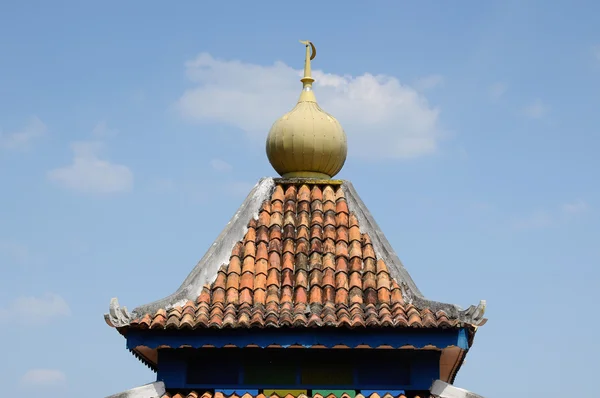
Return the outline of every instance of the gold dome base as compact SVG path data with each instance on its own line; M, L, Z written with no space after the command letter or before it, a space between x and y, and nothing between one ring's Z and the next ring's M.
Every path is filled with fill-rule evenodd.
M307 171L294 171L296 172L291 172L283 174L282 177L285 179L299 178L322 179L327 180L332 178L328 175L324 173Z

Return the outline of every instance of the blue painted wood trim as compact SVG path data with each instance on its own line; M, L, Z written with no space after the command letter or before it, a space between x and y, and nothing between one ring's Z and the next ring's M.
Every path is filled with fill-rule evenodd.
M382 397L386 394L389 394L396 397L400 395L405 394L405 390L392 390L386 389L388 390L383 389L385 390L360 390L360 393L366 397L371 395L375 393Z
M459 329L459 337L458 335L459 340L457 346L458 346L463 349L467 350L469 348L468 335L466 328L463 328Z
M383 345L387 345L398 348L408 344L420 349L430 344L441 349L450 346L457 346L464 350L468 349L468 340L466 328L456 329L362 330L334 329L317 330L295 329L232 330L219 330L201 329L185 331L143 330L129 330L127 334L127 348L132 349L142 345L153 349L163 345L175 348L185 345L197 348L207 345L212 345L218 348L228 345L243 347L252 344L264 348L270 345L276 344L286 348L292 345L301 345L305 347L316 345L323 345L329 348L339 344L343 344L352 348L361 345L376 347Z
M241 355L244 350L236 350L228 360L234 365L232 369L227 370L237 375L232 381L225 383L190 383L187 379L187 371L190 357L184 351L176 350L159 350L159 367L157 379L165 382L168 388L177 389L216 390L253 390L264 389L295 390L300 389L317 390L367 390L371 391L424 390L428 389L433 381L439 378L439 352L424 351L419 353L415 351L404 353L397 351L398 355L404 355L403 359L386 355L380 358L378 365L384 370L392 370L392 373L386 372L385 380L374 379L372 375L368 375L358 378L358 365L366 363L361 359L367 360L369 353L392 351L388 350L361 350L353 353L348 350L337 350L338 354L344 354L338 359L343 360L344 356L350 356L355 360L353 381L347 384L331 385L303 384L300 377L302 364L310 366L316 356L328 354L321 350L301 350L291 351L296 364L296 382L290 384L274 385L267 383L245 383L241 376L244 370L244 366L253 366L245 361ZM396 367L399 361L406 364L408 360L410 364L408 371L409 378L401 377L395 377L396 369L404 376L406 371ZM208 364L212 364L210 355L221 356L217 351L213 351L208 357L204 358ZM259 349L253 349L256 353L250 354L253 359ZM261 361L265 358L256 357Z
M439 379L440 369L439 360L434 362L432 361L417 357L411 364L411 370L410 368L411 375L410 379L411 383L411 389L427 390L435 380Z
M236 395L240 397L246 394L249 394L255 397L259 394L259 390L257 389L222 389L217 388L216 387L215 392L220 392L224 394L226 396Z
M391 389L385 386L378 386L368 385L362 386L357 384L347 385L333 385L329 386L307 385L279 385L275 386L237 385L221 385L217 386L213 385L191 384L176 384L165 378L165 384L169 384L168 388L178 388L221 391L222 392L226 391L233 392L230 395L237 391L235 394L240 396L247 392L251 393L263 390L353 390L360 390L362 394L366 396L365 391L378 393L381 396L388 392L393 395L399 395L405 392L406 389L415 390L428 389L431 385L424 384L419 382L401 387L405 389Z

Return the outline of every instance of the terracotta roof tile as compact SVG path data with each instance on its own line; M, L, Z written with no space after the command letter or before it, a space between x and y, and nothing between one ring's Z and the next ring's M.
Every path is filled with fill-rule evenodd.
M296 327L326 325L355 327L374 326L407 327L455 327L461 325L442 311L418 310L409 304L405 306L401 288L391 276L386 263L376 256L370 237L361 231L358 218L350 213L342 187L335 185L297 185L280 183L275 186L270 199L263 203L257 219L250 220L243 240L235 244L228 263L221 267L211 285L204 288L195 303L189 302L182 308L162 309L153 314L146 314L130 323L130 327L159 329L209 327L215 328L260 327L291 325Z

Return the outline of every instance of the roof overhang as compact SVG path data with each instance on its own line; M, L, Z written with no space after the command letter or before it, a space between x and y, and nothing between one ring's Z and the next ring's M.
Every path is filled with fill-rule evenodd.
M139 359L153 370L157 369L159 349L257 348L302 349L345 349L366 350L370 349L431 350L440 352L440 379L452 382L464 360L469 347L469 330L465 328L443 329L367 329L355 330L334 328L324 329L271 329L245 330L237 329L223 330L197 329L192 332L183 330L127 330L127 348Z
M107 398L161 398L166 393L165 384L161 381L159 381L131 389L123 392L108 396Z
M456 387L441 380L436 380L430 389L432 396L436 398L484 398L483 396L476 394L464 389Z

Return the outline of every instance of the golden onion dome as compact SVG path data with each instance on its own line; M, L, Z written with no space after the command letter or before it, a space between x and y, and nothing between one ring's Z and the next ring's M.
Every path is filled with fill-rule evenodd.
M332 116L321 109L317 103L312 87L314 80L311 76L311 61L316 55L316 50L312 42L303 41L306 47L306 53L302 91L296 106L273 124L267 137L266 148L268 159L275 170L284 178L310 178L329 179L338 173L343 167L347 154L347 140L345 132L338 121Z

